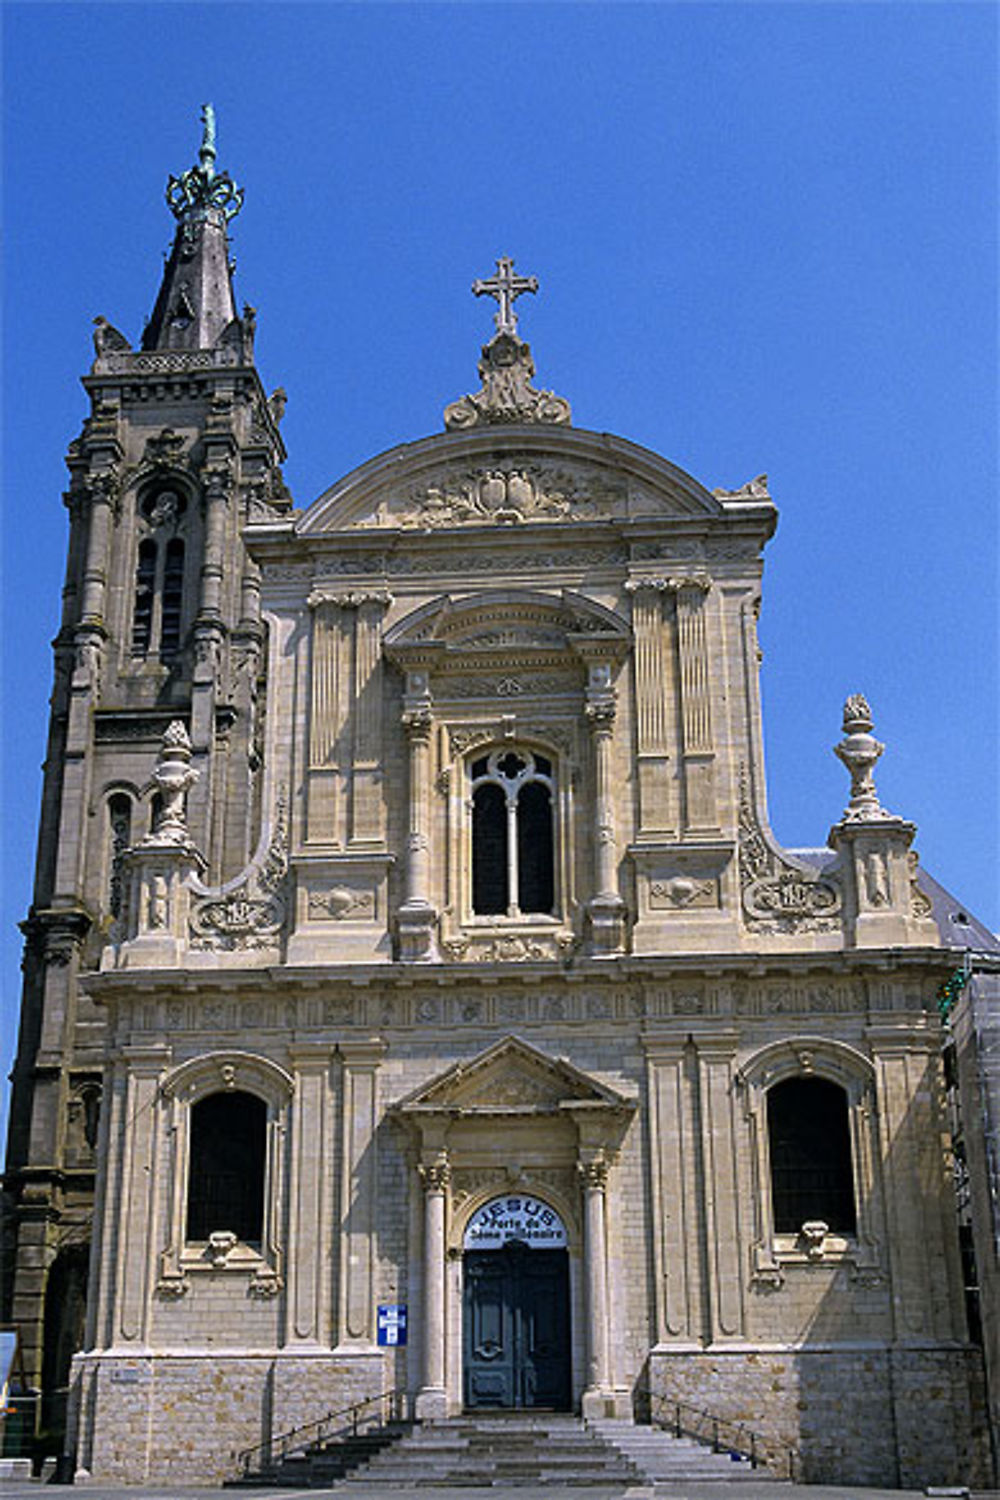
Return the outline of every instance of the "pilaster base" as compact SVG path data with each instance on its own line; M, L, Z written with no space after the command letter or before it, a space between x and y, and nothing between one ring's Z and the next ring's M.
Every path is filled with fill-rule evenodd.
M447 1391L442 1387L424 1387L416 1396L414 1414L417 1421L442 1421L449 1417Z
M399 957L402 962L435 962L439 957L437 942L437 912L429 903L415 901L405 903L400 907L397 917L397 928L399 940Z
M613 956L622 953L624 946L625 916L626 910L624 901L616 895L596 896L589 904L588 911L590 923L590 952L593 957Z
M631 1421L633 1417L632 1398L629 1390L609 1388L589 1388L583 1392L581 1399L581 1416L586 1420L603 1420L610 1419Z

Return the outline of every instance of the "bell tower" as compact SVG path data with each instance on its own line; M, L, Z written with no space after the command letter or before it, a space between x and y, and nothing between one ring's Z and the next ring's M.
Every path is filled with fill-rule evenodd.
M55 666L34 899L25 923L24 992L5 1183L14 1241L5 1255L4 1315L17 1321L29 1382L43 1391L40 1421L48 1428L61 1426L60 1397L82 1326L100 1108L104 1015L81 991L80 976L97 968L123 917L124 852L152 830L161 811L148 769L168 724L180 719L189 733L196 779L188 802L188 825L213 881L225 881L245 865L255 840L264 707L264 628L260 619L258 570L243 550L243 525L285 515L292 505L281 474L284 390L267 396L254 363L254 308L236 309L227 228L243 204L243 191L216 163L215 114L206 104L197 163L167 184L166 199L177 225L157 297L138 349L102 316L94 320L95 359L83 382L91 405L80 435L68 447L69 544L61 623L54 645Z

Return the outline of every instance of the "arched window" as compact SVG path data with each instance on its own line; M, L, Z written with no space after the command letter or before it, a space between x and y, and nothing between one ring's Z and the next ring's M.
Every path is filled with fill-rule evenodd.
M132 654L141 657L154 653L163 658L174 656L181 648L184 612L185 544L182 534L188 510L186 497L176 490L154 488L146 493L139 502L137 522L140 534L137 551L132 628Z
M194 1104L191 1111L186 1240L203 1242L215 1231L230 1231L246 1243L259 1245L263 1237L267 1110L266 1102L255 1094L237 1090L209 1094Z
M833 1233L854 1235L857 1225L847 1094L838 1084L824 1078L795 1076L774 1084L766 1095L774 1229L777 1234L798 1233L805 1222L823 1221Z
M551 760L542 755L522 748L501 748L475 760L470 767L472 798L472 908L475 915L553 915L555 903L554 817L553 812L554 784Z
M109 857L108 862L108 909L115 919L122 917L124 904L124 853L131 845L132 822L132 800L126 793L115 793L108 800Z

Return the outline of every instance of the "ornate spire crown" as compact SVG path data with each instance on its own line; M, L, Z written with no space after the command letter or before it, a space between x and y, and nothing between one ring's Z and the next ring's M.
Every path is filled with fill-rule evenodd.
M166 190L166 201L177 219L183 222L206 217L212 212L220 213L227 222L239 212L243 204L244 190L236 185L226 172L216 173L216 133L215 110L209 102L202 106L203 133L198 162L179 177L170 175Z
M510 256L496 260L496 272L491 278L476 278L471 287L475 296L490 295L499 303L494 319L497 330L490 342L483 346L478 371L483 384L479 392L465 396L447 406L444 413L445 427L450 430L464 429L479 425L531 423L569 424L571 416L570 403L551 392L536 390L530 382L535 370L530 348L517 334L517 318L514 308L515 299L523 294L537 292L539 283L536 277L516 276Z

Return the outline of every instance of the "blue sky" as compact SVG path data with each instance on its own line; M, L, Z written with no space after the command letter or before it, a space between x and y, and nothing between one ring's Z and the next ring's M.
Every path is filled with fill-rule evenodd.
M135 340L152 306L172 223L162 197L166 177L194 161L204 99L218 109L220 162L246 187L246 207L233 226L238 296L259 308L257 358L266 383L288 389L286 478L300 507L353 465L394 443L440 430L442 405L476 386L475 360L493 325L468 288L503 253L542 282L539 295L518 304L542 384L571 399L576 425L623 434L664 454L708 485L733 487L766 470L782 516L768 555L761 625L771 818L783 843L820 845L846 802L847 776L831 754L846 693L866 691L887 749L876 777L884 804L916 822L922 861L987 923L1000 926L997 855L997 12L991 4L856 4L7 4L3 7L5 199L4 819L2 941L6 1056L12 1051L20 943L14 924L27 910L66 531L63 451L82 423L92 317L101 312Z

